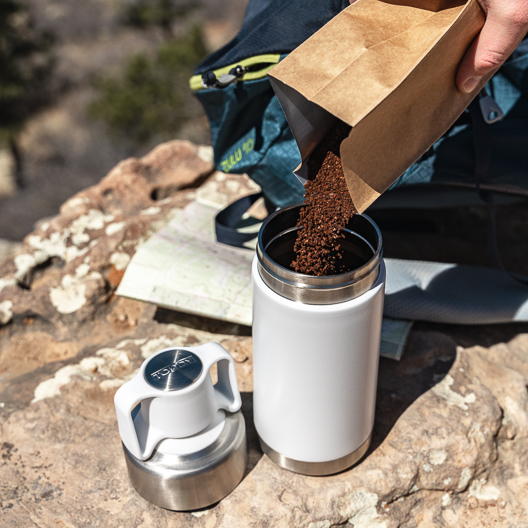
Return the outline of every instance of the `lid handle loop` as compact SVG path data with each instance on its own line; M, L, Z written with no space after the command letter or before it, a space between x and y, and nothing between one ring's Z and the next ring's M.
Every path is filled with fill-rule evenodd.
M219 343L208 343L197 347L174 348L164 349L151 356L143 363L135 377L123 385L117 392L114 399L120 436L125 446L133 456L141 460L149 458L158 443L167 438L185 438L196 434L205 429L211 422L219 409L235 412L241 408L241 399L237 381L234 359ZM159 377L164 383L171 376L181 376L185 383L180 383L181 389L167 384L165 389L148 383L145 378L145 370L151 361L150 370L154 366L155 373L150 372L150 376ZM218 366L218 382L213 386L209 370L216 362ZM186 378L190 372L195 372L196 378ZM139 410L133 411L140 402ZM157 367L160 360L161 368Z

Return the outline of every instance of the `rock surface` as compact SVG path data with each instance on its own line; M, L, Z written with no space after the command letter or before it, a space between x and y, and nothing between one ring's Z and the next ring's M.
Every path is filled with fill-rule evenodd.
M528 325L505 325L485 328L416 324L401 363L381 359L376 419L372 446L366 458L353 469L332 477L310 478L283 471L260 452L252 422L252 354L249 328L169 311L115 296L114 292L137 245L167 221L175 209L185 207L201 184L200 193L221 186L234 198L251 190L251 185L241 177L216 178L208 150L183 142L173 142L161 146L143 158L123 161L98 184L66 201L59 216L44 222L26 239L20 251L0 264L0 526L13 527L197 527L285 527L326 528L349 524L356 528L431 527L528 527L528 392ZM246 476L236 490L217 505L197 512L168 512L145 502L129 484L116 424L112 398L117 388L134 374L144 359L164 346L197 345L211 340L220 342L235 358L248 432L249 464Z
M10 255L17 253L21 246L21 243L3 239L0 239L0 262Z

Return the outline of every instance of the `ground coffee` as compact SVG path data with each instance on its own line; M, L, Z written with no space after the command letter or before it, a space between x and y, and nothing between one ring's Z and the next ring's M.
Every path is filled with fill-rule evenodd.
M344 236L342 230L356 211L349 193L344 176L339 151L341 143L349 134L351 127L340 121L329 133L313 152L308 161L308 180L305 185L304 205L301 210L297 225L298 233L294 248L297 257L290 266L297 272L309 275L324 276L347 272L345 261L341 249L341 242Z

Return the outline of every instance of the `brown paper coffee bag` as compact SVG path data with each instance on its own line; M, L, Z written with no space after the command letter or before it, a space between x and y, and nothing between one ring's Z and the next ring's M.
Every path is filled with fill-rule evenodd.
M300 150L303 163L296 172L301 178L306 176L305 160L339 118L353 127L350 134L341 145L341 156L347 184L355 206L360 214L373 202L448 129L476 95L487 79L471 94L463 94L456 88L455 79L458 66L466 50L483 26L484 16L477 0L359 0L339 14L274 68L269 76Z

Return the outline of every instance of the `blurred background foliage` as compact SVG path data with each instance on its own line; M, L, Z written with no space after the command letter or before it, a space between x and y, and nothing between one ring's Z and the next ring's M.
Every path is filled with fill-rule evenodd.
M169 138L176 133L183 123L192 117L192 96L189 90L189 79L198 63L207 55L201 27L194 26L181 37L169 36L168 40L159 46L152 58L144 54L137 54L129 60L119 76L97 77L92 83L99 93L98 98L89 107L90 115L106 122L115 137L126 136L139 144L156 139L162 141Z
M124 23L140 29L146 29L154 27L160 28L163 32L166 39L172 39L175 35L175 24L183 19L193 11L199 7L199 3L190 1L185 2L172 0L136 0L134 3L121 5L122 15Z
M53 66L52 44L54 39L50 33L36 30L31 16L26 6L15 0L0 0L0 142L9 148L13 157L15 183L22 188L24 184L22 154L18 144L18 134L28 118L52 99L48 84Z
M141 157L163 140L188 139L199 144L208 144L210 138L207 117L189 89L188 80L200 60L229 41L239 31L248 0L22 0L0 0L0 260L4 241L16 242L32 231L36 223L58 213L61 204L78 191L96 183L118 162L129 156Z

